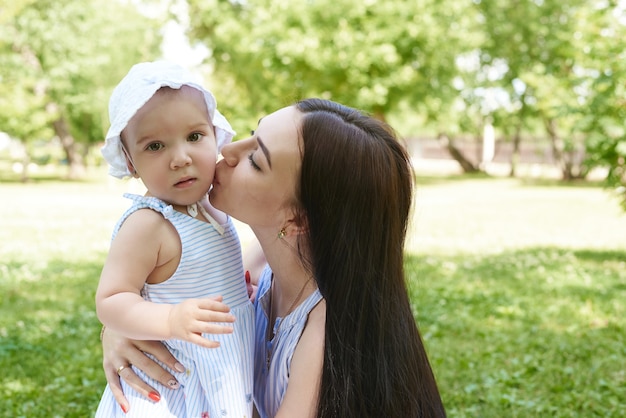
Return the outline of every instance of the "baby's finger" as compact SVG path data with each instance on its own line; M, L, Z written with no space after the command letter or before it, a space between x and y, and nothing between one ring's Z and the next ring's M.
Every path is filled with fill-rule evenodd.
M189 341L197 345L207 348L211 349L220 347L220 342L213 340L212 340L205 338L198 334L193 334L189 339Z
M215 312L211 310L201 310L196 313L195 319L200 322L207 323L221 327L231 328L231 326L226 324L234 323L236 318L230 313L223 313ZM203 328L199 331L205 332L220 333L225 333L221 332L205 331Z
M195 321L192 327L189 328L188 332L199 336L203 334L212 334L216 335L223 334L233 334L233 327L222 323L218 323L199 321Z
M229 306L223 303L219 300L215 298L204 298L198 300L198 307L202 309L209 310L222 313L226 313L230 312Z

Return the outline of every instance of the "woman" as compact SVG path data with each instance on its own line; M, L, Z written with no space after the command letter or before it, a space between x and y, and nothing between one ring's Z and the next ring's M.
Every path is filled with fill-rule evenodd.
M261 417L435 417L446 416L429 362L410 308L403 268L403 250L412 198L412 173L408 155L388 126L353 109L326 100L308 99L264 117L253 136L224 147L210 198L215 207L250 225L262 248L269 266L261 273L256 304L255 403ZM173 376L154 365L127 342L105 338L105 368L110 385L117 387L117 400L123 400L114 371L120 364L131 363L166 382ZM173 368L176 362L152 344L136 346L155 355ZM145 394L149 389L127 367L121 376Z

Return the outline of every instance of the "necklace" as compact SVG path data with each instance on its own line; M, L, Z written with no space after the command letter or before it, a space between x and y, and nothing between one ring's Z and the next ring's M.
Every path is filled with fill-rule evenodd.
M293 301L285 314L281 319L275 332L272 336L272 330L273 328L271 322L274 316L273 307L274 309L273 298L274 279L272 273L272 280L270 290L270 316L267 328L266 337L266 366L268 371L273 354L274 342L271 342L272 338L277 338L281 327L284 320L292 311L302 296L306 287L313 277L310 277L304 284Z

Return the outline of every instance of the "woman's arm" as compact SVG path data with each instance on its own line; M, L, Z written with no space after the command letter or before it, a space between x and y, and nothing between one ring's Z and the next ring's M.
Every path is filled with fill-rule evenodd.
M292 357L288 386L285 395L275 418L315 417L317 413L317 407L324 355L325 321L325 303L323 299L309 314L308 321Z

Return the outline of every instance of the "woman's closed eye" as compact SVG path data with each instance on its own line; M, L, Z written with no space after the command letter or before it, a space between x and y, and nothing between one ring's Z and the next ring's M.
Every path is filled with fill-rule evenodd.
M261 169L256 163L253 158L254 153L250 153L248 156L248 159L252 167L257 171L261 171Z

